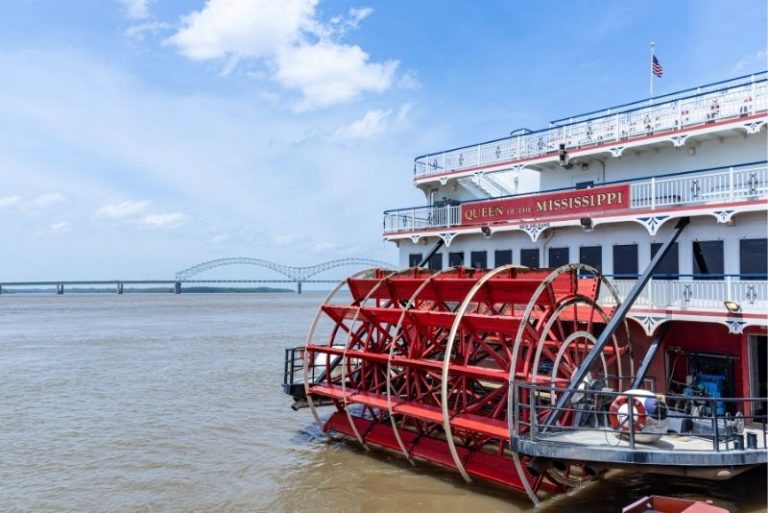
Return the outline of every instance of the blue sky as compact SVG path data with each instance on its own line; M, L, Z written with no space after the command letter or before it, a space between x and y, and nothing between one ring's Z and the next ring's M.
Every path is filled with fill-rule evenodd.
M541 128L552 119L643 98L648 90L649 42L653 40L666 74L654 83L658 94L766 69L766 6L764 1L632 1L366 2L299 0L21 0L5 3L0 25L0 238L2 245L0 280L42 279L163 278L197 262L227 256L252 256L294 265L307 265L351 255L395 261L395 248L381 243L381 211L425 202L411 183L412 159L419 154L504 136L516 127Z

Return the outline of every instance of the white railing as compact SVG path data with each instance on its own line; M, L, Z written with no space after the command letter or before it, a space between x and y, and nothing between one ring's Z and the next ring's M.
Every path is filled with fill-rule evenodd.
M461 205L450 205L448 206L434 206L420 207L387 212L384 215L384 233L420 230L438 227L446 227L455 226L461 224Z
M564 123L539 131L419 157L415 160L414 175L420 177L476 168L544 155L558 150L561 143L568 149L619 141L663 131L676 130L730 118L753 115L768 110L768 91L767 72L753 75L657 99L660 103L643 107L634 104L589 114L556 122Z
M630 209L660 209L675 206L736 202L768 197L768 165L763 164L744 168L736 167L690 173L661 178L630 182ZM421 207L388 211L384 213L384 232L389 233L413 231L422 229L450 227L462 224L462 204L446 207ZM473 202L472 205L483 205L485 202ZM546 197L547 191L540 193L542 197ZM545 215L538 219L546 219Z
M737 302L743 311L749 313L763 313L768 311L768 281L756 280L741 280L737 277L728 276L723 279L711 280L684 278L677 280L650 280L635 302L636 307L670 308L682 310L691 310L708 309L724 311L724 301L728 300ZM615 279L611 280L622 300L628 295L636 280ZM608 305L613 303L612 299L604 290L600 301Z
M732 168L723 171L698 173L676 177L658 179L652 178L647 181L635 182L631 184L631 208L655 208L703 203L741 201L768 195L768 166L763 165L746 169Z

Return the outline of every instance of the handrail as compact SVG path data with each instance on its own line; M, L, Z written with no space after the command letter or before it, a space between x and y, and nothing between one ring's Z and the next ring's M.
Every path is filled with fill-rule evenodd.
M607 115L630 110L636 110L638 107L630 109L624 109L628 107L639 106L657 105L675 100L688 98L722 90L732 87L749 83L760 81L759 77L768 75L768 71L763 71L755 73L744 75L737 77L669 93L606 108L596 110L552 121L549 123L552 125L571 120L581 120L594 119L596 114L603 112ZM704 90L724 85L725 84L731 84L726 88L721 87L705 91ZM697 93L693 95L687 94L695 91ZM666 100L663 102L656 102L663 99Z
M559 124L525 134L515 135L419 156L414 160L414 174L416 178L475 168L545 155L557 151L561 144L570 149L645 136L658 132L679 130L687 127L709 123L718 120L750 116L767 110L768 90L766 72L754 74L761 79L744 81L744 77L723 82L715 85L727 84L731 85L632 109L615 108L605 110L606 114L586 119L569 118L570 122L566 124ZM666 98L682 93L672 93L661 98ZM637 101L624 106L638 105Z
M750 166L768 165L768 160L762 160L729 165L703 168L691 170L667 173L656 174L633 178L601 182L597 187L627 183L631 184L646 181L652 179L662 179L690 175L712 171L716 171L727 170L732 168L735 170ZM578 186L567 186L565 187L553 188L530 192L511 194L489 198L483 198L460 201L456 200L455 205L463 205L475 203L480 203L488 201L513 198L533 196L542 194L578 190ZM433 205L418 205L420 206L405 207L385 210L383 214L395 213L399 211L407 211L416 208L427 208Z
M685 310L690 308L699 309L724 310L723 301L728 300L738 303L742 311L748 313L764 313L768 307L768 283L763 274L762 279L750 279L750 276L726 276L722 279L701 279L705 276L694 275L692 279L683 279L653 278L640 295L636 304L641 307L672 308ZM636 279L610 279L621 300L635 283ZM604 305L614 304L614 299L610 294L600 298L600 303Z
M566 432L591 431L618 433L606 420L607 412L570 403L559 407L552 404L552 399L568 392L569 388L518 381L511 383L512 405L512 423L513 437L535 441L547 441L556 440L557 435ZM711 424L711 433L661 433L667 437L697 437L712 440L712 452L744 450L743 435L734 423L749 421L762 426L762 447L753 448L764 452L768 444L767 418L765 414L758 415L754 412L753 405L768 402L767 397L718 397L663 394L671 418L702 422ZM542 416L540 410L570 412L576 414L597 414L596 424L581 426L558 425L546 426L540 420ZM627 398L627 404L633 404L635 398L644 399L649 396L624 391L605 390L584 390L582 395L596 403L607 404L622 396ZM626 415L628 424L625 435L628 443L624 449L637 450L636 436L641 431L635 428L636 418L642 414L634 413ZM696 404L705 405L707 415L684 411L679 405ZM537 400L542 393L548 398L544 401ZM525 421L522 414L526 409L528 414ZM607 384L612 380L610 376L605 378ZM741 438L742 443L735 442L737 438ZM751 405L748 413L745 405ZM734 412L739 412L741 416L735 416ZM677 446L676 451L685 450Z
M708 173L701 171L676 174L666 178L651 177L640 180L631 180L612 182L594 187L591 193L599 193L601 188L625 182L631 186L627 210L614 210L613 213L647 210L662 211L667 208L689 205L701 205L714 202L725 203L751 200L768 196L768 165L763 163L755 167L743 166L711 169L723 171ZM468 204L482 204L510 198L533 197L546 200L546 194L566 190L573 191L578 189L571 187L563 189L466 202L442 206L435 205L384 211L384 233L411 232L421 230L456 226L469 227L483 224L464 220L462 216L464 206ZM552 218L553 214L541 213L525 217L525 222L538 222ZM511 222L515 219L498 219L498 223Z

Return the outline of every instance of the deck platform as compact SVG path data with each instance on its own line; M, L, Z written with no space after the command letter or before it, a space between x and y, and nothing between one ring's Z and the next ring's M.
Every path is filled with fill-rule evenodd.
M767 434L760 429L745 428L741 444L733 437L715 444L712 438L691 435L669 434L652 443L634 443L634 449L626 438L619 438L615 433L602 429L594 429L583 428L577 430L538 434L532 438L527 435L513 437L511 443L513 450L531 456L550 459L638 465L669 466L698 466L715 467L763 464L768 462ZM757 444L755 448L748 447L747 438L751 435L756 437Z

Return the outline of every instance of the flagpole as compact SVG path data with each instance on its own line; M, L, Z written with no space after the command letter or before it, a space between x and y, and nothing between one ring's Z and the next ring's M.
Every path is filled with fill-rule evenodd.
M650 60L648 68L649 76L649 101L652 105L653 101L652 99L653 97L653 59L655 52L655 43L651 41L650 46Z

